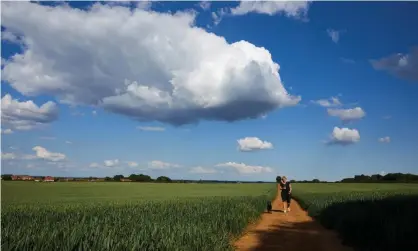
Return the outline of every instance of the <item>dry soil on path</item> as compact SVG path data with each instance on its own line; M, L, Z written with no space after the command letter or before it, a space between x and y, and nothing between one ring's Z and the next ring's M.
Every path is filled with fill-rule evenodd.
M311 218L300 206L295 200L292 200L291 211L286 214L282 212L283 205L278 195L272 204L273 210L272 214L266 213L263 214L260 221L249 227L244 235L239 239L235 243L236 250L243 251L274 251L278 250L301 251L352 251L352 249L342 245L340 240L334 232L325 229Z

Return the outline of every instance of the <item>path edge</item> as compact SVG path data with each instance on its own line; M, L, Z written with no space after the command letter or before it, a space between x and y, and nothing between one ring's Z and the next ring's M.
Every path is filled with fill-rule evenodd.
M263 212L261 212L257 219L251 222L247 223L247 225L243 231L238 235L230 239L230 246L234 249L232 250L236 250L236 242L240 239L242 238L257 227L257 225L261 222L263 214L267 213L265 209ZM280 190L276 189L276 193L274 197L272 198L271 202L272 206L278 200L280 200L279 191Z

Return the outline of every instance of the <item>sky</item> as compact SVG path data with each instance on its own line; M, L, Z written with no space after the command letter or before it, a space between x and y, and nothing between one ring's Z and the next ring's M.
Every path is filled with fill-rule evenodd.
M417 2L184 2L1 2L1 173L79 177L125 175L143 173L155 178L162 175L177 179L210 179L256 181L274 181L277 175L285 175L290 179L317 179L333 181L356 175L397 172L418 174L418 104L418 15Z

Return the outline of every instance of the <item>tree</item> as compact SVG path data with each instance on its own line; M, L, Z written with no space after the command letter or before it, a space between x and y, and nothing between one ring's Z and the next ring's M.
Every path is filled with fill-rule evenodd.
M276 178L276 182L279 183L281 182L281 176L277 176Z
M115 175L113 178L114 181L119 181L125 177L122 175Z
M104 180L107 181L111 181L114 180L110 177L106 176Z
M4 175L2 175L2 179L5 180L12 180L12 175L6 174Z
M159 182L165 182L166 183L171 182L171 179L169 177L163 176L161 176L157 178L156 181Z
M140 182L151 182L152 180L152 179L149 175L139 174L140 175L135 174L131 174L129 177L129 178L131 181Z

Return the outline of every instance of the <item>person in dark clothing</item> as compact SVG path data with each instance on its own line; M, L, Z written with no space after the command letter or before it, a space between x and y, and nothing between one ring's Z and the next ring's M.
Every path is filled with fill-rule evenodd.
M282 176L281 180L279 184L281 192L281 197L283 204L283 212L286 213L289 211L290 211L291 195L292 188L290 182L288 181L287 180L286 176Z

